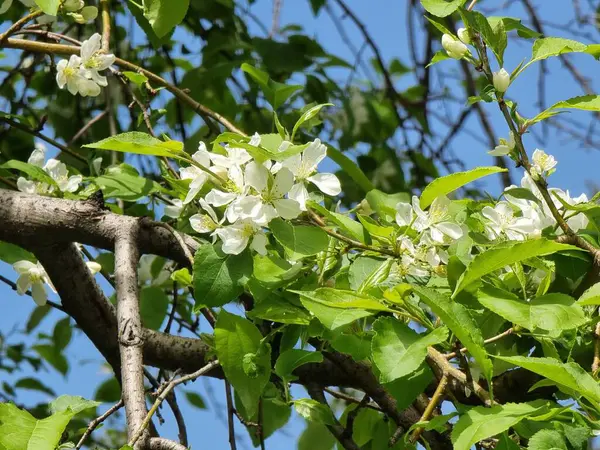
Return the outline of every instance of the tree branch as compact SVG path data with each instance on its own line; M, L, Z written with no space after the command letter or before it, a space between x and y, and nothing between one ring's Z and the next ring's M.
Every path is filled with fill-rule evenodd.
M145 398L143 371L143 332L140 313L139 294L137 270L139 255L137 244L138 224L132 222L129 227L123 229L119 232L115 245L115 280L117 300L117 316L119 345L121 360L121 372L122 394L126 410L128 437L134 449L144 449L149 436L144 432L143 424L148 413ZM142 437L140 444L135 446L136 439ZM139 435L135 434L141 429Z

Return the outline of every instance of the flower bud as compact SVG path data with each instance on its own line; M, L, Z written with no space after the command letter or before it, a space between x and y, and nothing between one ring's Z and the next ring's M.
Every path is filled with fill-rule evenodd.
M460 59L468 53L468 49L466 45L462 42L456 39L451 35L447 34L443 34L441 42L443 47L451 58Z
M510 78L510 74L503 68L496 72L493 73L493 83L494 87L497 92L504 93L508 88L511 82Z
M466 44L467 45L471 43L471 41L468 29L464 28L459 28L457 32L458 37L462 43Z
M85 4L83 0L65 0L62 6L63 9L68 12L74 12L78 11L83 8Z
M97 8L93 6L87 6L83 8L77 13L70 13L70 14L76 22L80 24L84 24L89 23L96 19L98 12Z

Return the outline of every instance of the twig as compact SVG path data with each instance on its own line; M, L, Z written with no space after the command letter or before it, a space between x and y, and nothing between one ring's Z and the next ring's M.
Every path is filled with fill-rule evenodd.
M469 11L471 11L474 7L476 4L478 0L472 0L467 9Z
M67 143L68 146L80 138L84 134L95 124L105 117L109 110L104 110L93 118L88 121Z
M10 127L18 129L34 136L44 141L75 158L82 162L87 163L86 158L80 155L66 146L58 142L57 141L42 134L38 131L31 129L31 128L5 117L1 117L0 121L4 122L10 126Z
M77 450L81 448L90 434L102 423L109 417L125 405L122 398L121 400L110 408L103 414L95 419L91 421L81 438L78 442L75 448Z
M489 344L497 341L513 333L513 329L512 327L499 334L484 341L484 344ZM444 357L448 359L451 359L457 356L457 352L453 352L451 353L445 354ZM469 350L465 347L464 347L459 350L463 354L467 352Z
M368 404L370 398L368 394L365 394L363 398L353 410L348 413L346 420L346 424L344 434L347 437L352 437L353 431L354 422L360 410Z
M441 400L448 383L448 374L444 373L442 376L436 389L419 422L424 422L429 420L435 409L438 404ZM415 430L410 438L411 444L417 442L421 435L424 430L424 427L420 427ZM390 447L392 447L395 443L390 442Z
M237 448L235 433L235 426L234 419L235 409L233 405L233 401L231 391L231 387L229 382L225 380L225 386L226 400L228 416L228 432L230 448L232 450L236 450Z
M42 10L40 10L33 12L22 18L17 21L6 30L0 37L0 43L1 43L10 36L14 34L22 28L26 24L30 21L44 14Z
M316 225L323 229L326 233L335 238L341 241L346 243L352 247L384 254L395 257L399 256L394 251L384 248L373 247L347 237L327 228L327 226L323 219L311 210L309 210L309 215Z
M339 391L336 391L328 387L324 387L323 390L327 393L336 398L352 403L360 404L362 401L352 396ZM363 406L372 409L376 411L382 412L382 409L375 404L371 402L368 403Z
M155 224L156 226L164 228L173 234L173 235L181 247L184 253L190 264L190 267L193 267L194 263L194 258L179 232L167 223L165 222L156 222Z
M207 107L194 100L190 95L152 72L120 58L115 58L115 65L134 72L138 72L144 75L153 83L163 87L201 116L208 116L218 122L230 131L237 133L243 136L248 135L223 116ZM2 45L7 48L12 48L30 51L30 52L56 54L68 55L81 53L79 47L60 44L56 44L10 38L7 38Z
M338 441L343 448L347 450L359 450L358 445L353 441L352 436L347 436L344 428L332 413L333 421L333 425L326 425L331 433ZM312 384L305 387L309 394L313 399L326 406L329 407L321 387Z
M174 388L179 384L194 380L208 372L219 365L219 360L214 360L195 372L180 377L171 381L162 391L157 398L139 427L129 440L129 445L133 447L138 440L142 435L145 429L148 425L152 417L160 405Z

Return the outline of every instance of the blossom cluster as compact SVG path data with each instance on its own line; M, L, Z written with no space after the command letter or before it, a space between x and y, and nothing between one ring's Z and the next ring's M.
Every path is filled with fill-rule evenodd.
M84 0L64 0L60 7L60 11L73 18L77 23L81 24L90 23L95 20L98 14L98 9L94 6L85 6ZM52 15L44 14L38 18L38 22L42 24L52 23L58 18ZM5 13L12 6L13 0L4 0L0 5L0 14ZM37 6L35 0L19 0L22 4L29 8Z
M80 175L70 175L65 164L55 159L50 159L45 163L46 149L44 145L38 143L29 158L27 163L40 168L50 176L55 182L61 192L66 192L73 193L77 191L84 178ZM30 194L51 195L55 190L55 186L44 182L38 182L19 177L17 181L17 187L19 191Z
M106 77L98 73L108 68L114 63L116 58L113 54L106 54L101 51L102 45L102 38L99 33L95 33L87 40L83 41L80 52L80 56L72 54L69 60L61 60L57 65L57 71L56 80L58 85L62 90L66 86L69 92L74 95L80 94L82 96L95 96L99 95L101 91L101 87L106 87L108 83Z
M270 160L258 163L246 149L228 145L224 148L226 155L208 151L204 143L200 143L198 151L192 156L194 164L180 169L181 179L190 180L189 190L184 200L171 206L168 213L175 216L177 210L194 201L201 190L209 183L210 188L198 202L202 212L190 216L190 226L199 233L209 233L213 240L221 239L223 252L230 254L240 254L248 245L260 254L265 254L267 241L265 230L271 220L278 217L287 220L295 219L306 209L309 198L308 184L312 183L323 193L334 196L340 194L341 186L336 176L330 173L317 173L317 166L326 156L326 146L317 138L301 152L278 162ZM252 146L260 146L261 137L256 133L248 144ZM285 151L291 144L284 140L278 151Z

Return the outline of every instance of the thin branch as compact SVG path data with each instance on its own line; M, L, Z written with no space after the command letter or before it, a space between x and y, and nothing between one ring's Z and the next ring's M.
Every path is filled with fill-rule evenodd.
M66 146L60 143L55 140L44 135L37 131L6 117L1 117L0 121L4 122L10 126L10 127L15 128L32 135L44 141L75 158L82 162L87 163L86 158L80 155Z
M497 341L513 333L513 328L511 327L505 331L484 341L484 344L489 344ZM445 354L444 357L448 359L451 359L457 356L457 352L453 352L451 353ZM464 347L460 349L460 353L464 354L469 350L465 347Z
M474 7L477 4L478 0L472 0L467 9L469 11L471 11Z
M243 131L238 128L230 121L218 113L194 100L190 95L152 72L120 58L115 58L115 65L127 70L138 72L146 76L150 82L163 87L201 116L208 116L218 122L230 131L237 133L243 136L247 136ZM68 55L80 53L80 47L17 39L9 38L1 45L7 48L12 48L30 51L30 52L56 54Z
M32 20L44 14L42 10L40 10L33 12L22 18L17 21L8 28L0 37L0 45L4 41L10 36L14 34L19 31L22 27Z
M230 448L232 450L236 450L237 446L235 432L235 425L234 421L235 409L233 405L233 401L232 396L230 383L226 380L224 384L225 386L226 399L228 418L228 432Z
M348 436L345 429L335 417L332 412L333 421L333 425L325 425L331 433L338 441L343 448L347 450L359 450L359 448L352 438L352 436ZM313 385L309 385L306 387L310 397L329 408L321 387Z
M360 404L362 400L360 400L352 396L336 390L326 387L322 389L327 393L334 397L339 399L344 400L350 403ZM363 406L372 409L379 412L382 412L382 409L375 404L371 402L368 403Z
M81 438L74 449L78 450L82 447L86 440L97 427L102 423L109 417L123 407L124 403L123 399L122 399L110 408L103 414L95 419L91 421Z
M448 379L449 375L447 373L443 373L438 385L419 422L424 422L429 421L430 418L438 404L441 400L448 383ZM410 438L410 440L413 444L417 442L424 430L424 427L420 427L415 430ZM395 443L390 442L390 447L392 447Z
M179 384L194 380L210 371L220 365L218 360L214 360L195 372L180 377L169 382L160 393L140 425L133 435L129 440L129 445L133 447L142 435L145 429L148 425L153 415L157 410L160 405L174 388Z
M95 124L105 117L109 110L103 110L97 115L93 118L88 121L67 143L68 146L72 144L76 141L82 136Z

